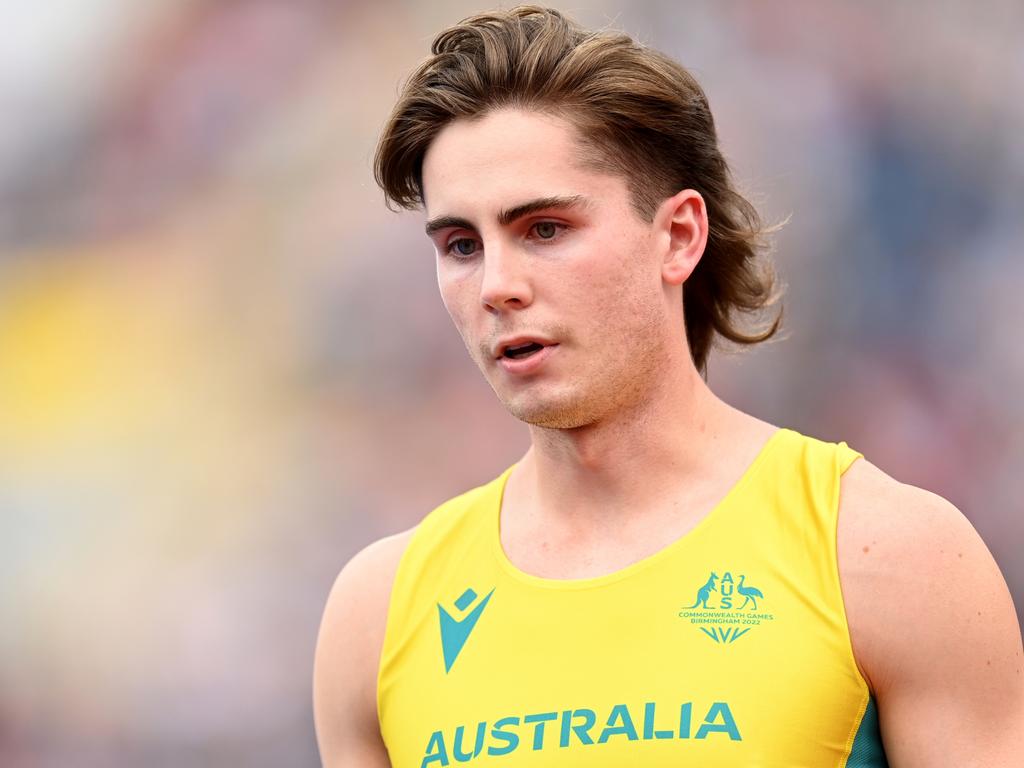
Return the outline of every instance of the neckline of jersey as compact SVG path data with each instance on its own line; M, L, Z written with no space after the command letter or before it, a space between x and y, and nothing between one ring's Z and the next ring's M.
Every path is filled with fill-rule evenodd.
M514 579L525 584L550 590L572 591L601 587L624 579L650 567L666 558L692 540L701 531L721 516L723 512L743 488L750 483L775 446L780 443L783 433L797 434L792 430L784 427L778 429L769 436L749 466L718 502L691 528L681 536L650 555L612 572L593 577L562 579L542 577L522 571L507 556L501 543L500 532L500 515L505 489L508 479L518 462L511 465L494 481L497 486L494 503L487 504L488 518L488 536L492 544L491 549L501 568Z

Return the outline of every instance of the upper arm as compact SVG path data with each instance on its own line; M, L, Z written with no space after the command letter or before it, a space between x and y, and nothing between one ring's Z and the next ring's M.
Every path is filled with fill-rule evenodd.
M1024 751L1024 667L1020 631L1008 588L989 551L969 522L952 504L933 493L894 481L867 461L856 461L844 474L841 489L838 543L841 580L855 656L876 698L884 744L893 768L913 766L1017 766Z
M386 768L390 765L380 733L376 705L376 681L391 589L398 563L412 530L374 542L356 554L340 572L328 596L320 627L315 654L313 678L313 700L315 729L322 762L325 768Z

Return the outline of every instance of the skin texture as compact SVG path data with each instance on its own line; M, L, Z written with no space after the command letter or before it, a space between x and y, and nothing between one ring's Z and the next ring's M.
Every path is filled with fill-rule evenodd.
M443 129L425 156L423 174L428 231L436 251L440 295L472 358L509 412L529 425L532 444L508 480L501 512L501 544L519 569L548 578L585 578L612 572L654 553L690 530L735 483L776 428L729 406L711 392L689 358L683 322L682 287L705 252L707 216L701 195L686 189L664 201L649 222L637 217L624 179L582 167L575 130L560 117L503 109L473 121L457 121ZM893 768L920 766L1017 766L1024 751L1024 682L1020 635L1006 585L985 547L964 517L944 499L889 477L867 461L857 460L842 478L838 538L840 572L856 659L877 700L888 755ZM393 575L411 530L369 545L342 570L328 599L317 647L314 675L314 708L321 753L327 767L388 765L376 718L376 676ZM495 360L497 342L516 335L538 335L557 344L540 368L529 376L512 376ZM573 205L531 205L552 197L574 200Z

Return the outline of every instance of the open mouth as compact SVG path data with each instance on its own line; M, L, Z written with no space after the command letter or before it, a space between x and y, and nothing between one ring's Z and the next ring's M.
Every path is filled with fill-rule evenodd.
M503 353L503 357L516 360L526 358L540 351L544 346L536 342L529 342L524 344L513 346L506 349Z

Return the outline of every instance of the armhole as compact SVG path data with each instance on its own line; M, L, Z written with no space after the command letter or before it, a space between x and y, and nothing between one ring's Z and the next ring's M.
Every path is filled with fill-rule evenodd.
M421 532L421 526L417 525L412 531L400 555L394 572L388 597L384 628L375 678L375 695L377 723L383 741L383 721L381 715L381 682L385 665L389 660L390 650L393 643L393 636L397 630L395 626L398 622L396 615L396 608L399 602L399 594L402 590L409 554Z
M832 514L831 523L831 567L842 620L846 651L851 668L862 688L862 700L857 707L857 715L853 720L845 746L845 757L842 765L851 768L856 765L870 766L874 763L856 762L855 754L864 740L865 723L877 723L877 718L870 720L875 711L874 706L874 694L858 661L854 650L840 573L838 545L839 534L840 502L843 477L856 460L864 458L861 453L853 449L844 441L835 444L834 484L830 509Z
M420 579L424 566L424 559L436 543L453 524L453 515L457 518L460 510L471 507L476 497L501 480L501 476L485 484L471 489L445 502L425 515L412 530L397 564L387 603L387 612L376 673L375 695L377 720L382 739L384 738L384 722L382 708L382 682L387 668L392 662L395 649L400 648L404 639L400 635L407 620L408 605L403 603L416 584L410 584L410 579Z
M840 478L854 462L857 458L864 458L861 453L849 447L845 441L836 444L836 448L838 468L838 473ZM837 484L836 495L836 500L838 503L838 486Z
M849 447L845 441L836 444L835 455L836 467L834 488L832 492L831 509L832 514L831 529L832 540L830 545L833 578L839 599L839 603L844 629L846 647L850 662L866 693L866 698L873 698L874 694L866 676L857 659L853 646L852 637L840 573L838 545L839 533L840 501L842 478L857 459L864 458L861 453Z

